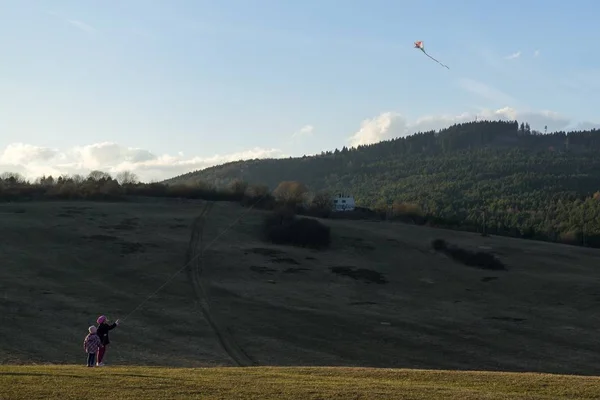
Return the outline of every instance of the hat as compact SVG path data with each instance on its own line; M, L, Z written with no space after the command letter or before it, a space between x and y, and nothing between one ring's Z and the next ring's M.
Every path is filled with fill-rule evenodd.
M97 332L97 328L94 326L90 326L88 329L91 334L93 334Z
M106 316L102 315L103 316L98 317L97 322L98 324L102 324L103 323L107 320Z

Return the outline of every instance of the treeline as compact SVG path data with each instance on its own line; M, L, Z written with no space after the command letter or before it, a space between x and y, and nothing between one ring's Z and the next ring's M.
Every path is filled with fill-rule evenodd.
M251 205L260 209L279 210L283 209L288 213L312 214L327 217L331 211L331 196L321 193L312 195L304 184L297 182L282 182L273 192L265 185L250 185L240 180L233 181L227 187L219 188L199 181L176 184L154 183L141 183L135 173L127 171L122 172L113 177L108 173L101 171L93 171L88 175L63 175L57 178L50 176L42 176L32 182L27 180L18 173L7 172L0 174L0 201L72 200L115 201L123 201L138 197L170 198L238 202L246 206Z
M234 201L245 202L260 198L266 203L273 201L267 187L263 185L248 185L243 182L234 182L225 189L218 189L211 185L195 182L170 185L163 183L142 183L134 173L128 171L122 172L113 177L108 173L101 171L92 171L88 176L75 175L65 175L55 178L51 176L44 176L30 182L17 173L6 172L0 175L0 201L53 200L96 200L123 201L133 196L146 197L200 199L212 201Z
M140 183L134 173L123 172L115 178L104 172L94 171L86 177L76 176L42 177L32 182L27 182L17 174L6 173L0 176L0 201L53 200L89 200L122 201L138 196L163 198L198 199L213 201L230 201L267 210L285 210L289 213L301 214L323 218L340 218L403 221L408 223L491 234L588 246L600 248L600 191L587 197L568 199L558 196L536 209L522 209L510 207L510 203L492 202L493 206L465 209L459 208L461 203L455 198L450 197L438 208L424 208L420 203L397 199L389 203L382 203L371 208L361 207L351 212L332 212L333 193L329 191L311 191L305 184L295 181L283 181L272 191L265 185L252 185L240 180L233 181L226 187L219 188L199 181L178 184L152 183ZM528 200L536 204L535 198Z

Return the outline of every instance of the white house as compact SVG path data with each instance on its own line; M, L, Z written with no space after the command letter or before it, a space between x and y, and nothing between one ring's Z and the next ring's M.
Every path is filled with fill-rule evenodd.
M341 194L338 194L335 198L334 196L332 203L333 211L351 211L355 209L355 202L354 197Z

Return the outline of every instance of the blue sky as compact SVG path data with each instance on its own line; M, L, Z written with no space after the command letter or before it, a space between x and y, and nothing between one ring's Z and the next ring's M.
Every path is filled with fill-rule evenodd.
M535 129L600 126L597 95L600 88L600 53L594 50L593 38L600 37L600 29L593 15L600 15L600 3L593 1L532 0L503 2L467 1L301 1L176 1L56 1L6 0L0 3L0 49L0 169L31 175L42 173L74 173L99 168L112 172L131 168L144 179L158 179L237 158L310 154L347 145L367 143L476 118L514 118L530 121ZM415 40L423 40L428 52L451 68L446 70L412 47Z

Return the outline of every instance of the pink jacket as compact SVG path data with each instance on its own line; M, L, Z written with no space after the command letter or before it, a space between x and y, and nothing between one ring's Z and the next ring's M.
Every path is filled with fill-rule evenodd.
M101 342L99 336L96 334L92 334L90 333L85 337L84 342L84 350L88 353L96 353L101 346Z

